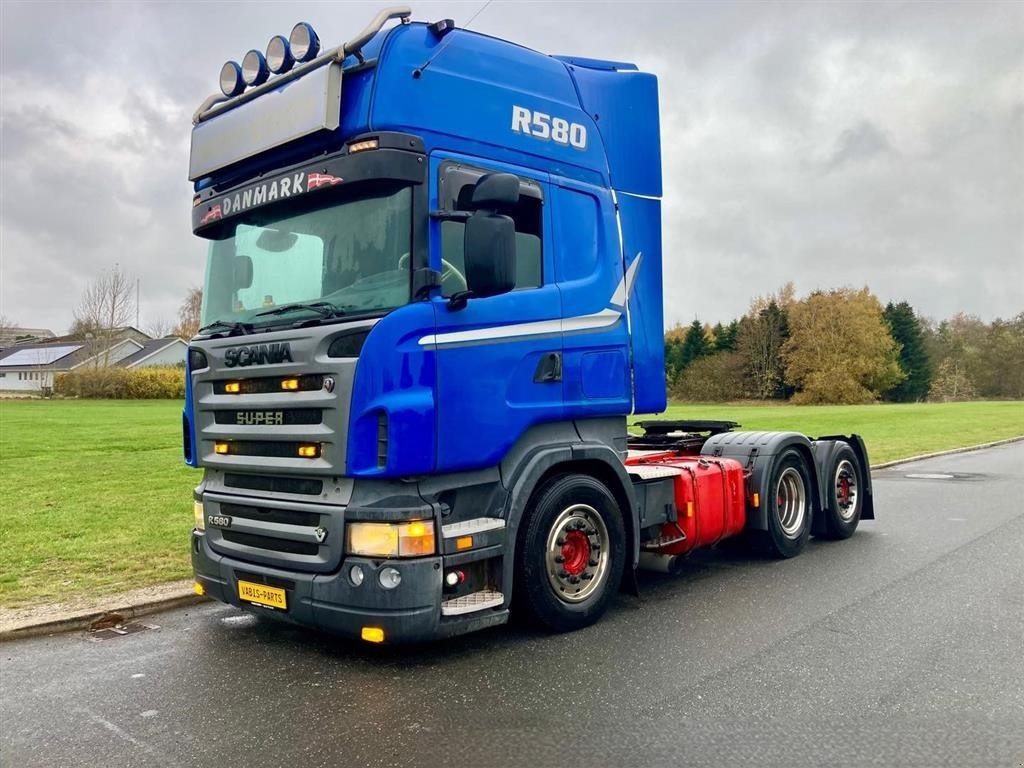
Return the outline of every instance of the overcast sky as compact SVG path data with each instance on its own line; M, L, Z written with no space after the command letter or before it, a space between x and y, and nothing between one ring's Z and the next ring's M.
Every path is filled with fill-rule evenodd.
M962 310L989 319L1024 311L1024 3L961 3L517 3L494 0L475 20L472 28L547 52L632 61L659 76L665 185L664 222L666 321L725 321L744 312L751 298L793 279L799 292L866 283L883 301L907 299L924 314L940 319ZM205 245L190 233L191 188L187 181L190 116L203 97L216 90L220 64L307 19L329 47L353 36L385 3L20 3L0 2L2 151L0 217L0 311L10 322L65 331L83 286L102 269L117 263L141 279L141 324L172 319L188 287L201 284ZM415 20L453 17L461 27L484 3L413 3Z

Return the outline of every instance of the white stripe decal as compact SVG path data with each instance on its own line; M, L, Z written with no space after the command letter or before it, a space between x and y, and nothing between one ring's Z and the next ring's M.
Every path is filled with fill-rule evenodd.
M418 344L422 346L440 346L511 339L517 339L561 333L577 333L612 326L623 317L622 309L605 308L596 313L548 320L498 326L424 336L419 339ZM639 252L614 291L610 304L622 307L631 293L636 272L643 254Z
M610 304L618 306L624 306L627 298L632 293L632 288L636 273L642 259L642 251L638 253L614 292Z

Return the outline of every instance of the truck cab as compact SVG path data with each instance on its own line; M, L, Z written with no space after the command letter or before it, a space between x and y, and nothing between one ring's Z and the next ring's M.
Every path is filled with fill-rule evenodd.
M665 408L660 209L662 193L657 81L628 63L547 55L442 22L413 23L406 7L385 10L352 41L320 54L313 29L300 23L281 53L281 40L222 72L222 95L207 99L194 116L190 166L193 232L208 241L201 331L190 343L183 429L185 461L205 471L196 492L192 555L198 591L248 610L377 642L403 642L448 636L506 621L513 601L554 629L575 629L599 618L622 578L675 520L676 469L658 478L650 450L629 457L627 416ZM811 440L799 436L806 459L806 534L830 484L819 479ZM855 470L854 488L867 488L866 472ZM787 450L777 440L761 459Z

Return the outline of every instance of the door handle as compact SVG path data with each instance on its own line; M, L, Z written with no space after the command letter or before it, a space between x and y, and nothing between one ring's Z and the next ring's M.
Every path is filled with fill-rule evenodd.
M533 379L534 383L562 382L562 354L560 351L545 353L538 362Z

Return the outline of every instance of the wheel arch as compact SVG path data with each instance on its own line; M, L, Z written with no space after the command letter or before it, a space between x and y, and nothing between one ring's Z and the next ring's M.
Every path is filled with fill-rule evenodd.
M639 555L639 511L628 475L619 455L607 446L599 444L575 444L542 448L534 452L522 463L511 484L505 514L508 546L503 565L503 586L506 590L506 607L510 600L514 585L516 555L519 545L519 529L531 500L539 488L556 476L575 473L591 476L603 484L614 497L619 506L627 539L627 551L631 556L632 569L636 567Z
M809 472L811 484L812 524L820 515L824 499L821 492L820 475L810 439L804 435L794 432L728 432L711 437L702 448L702 454L731 458L743 463L750 474L748 480L748 497L746 529L751 530L768 530L768 500L772 492L769 488L773 471L779 458L791 449L799 453L804 460ZM751 496L758 494L758 505L754 506Z

